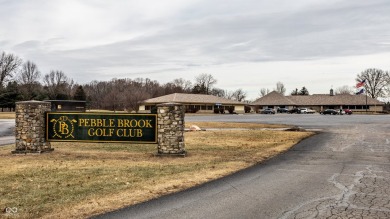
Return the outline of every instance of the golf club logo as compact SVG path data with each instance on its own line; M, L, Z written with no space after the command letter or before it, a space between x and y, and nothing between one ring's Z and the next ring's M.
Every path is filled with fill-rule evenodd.
M75 129L74 128L74 123L76 123L78 122L74 119L70 119L66 116L62 116L58 119L53 119L49 121L52 123L53 123L53 127L54 135L51 137L57 137L62 139L62 138L66 139L72 137L70 138L75 138L73 134Z

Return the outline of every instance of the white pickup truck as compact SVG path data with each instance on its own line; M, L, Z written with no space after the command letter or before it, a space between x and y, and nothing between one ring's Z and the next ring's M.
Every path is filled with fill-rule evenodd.
M300 113L303 114L312 114L316 113L316 111L311 109L305 108L300 108Z

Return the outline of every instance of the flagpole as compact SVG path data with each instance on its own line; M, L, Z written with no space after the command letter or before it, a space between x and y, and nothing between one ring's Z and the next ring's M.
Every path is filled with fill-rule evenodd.
M356 86L356 88L359 88L363 86L363 88L359 91L355 94L359 95L364 92L366 95L366 115L368 112L368 99L366 85L365 86L366 79L362 79L364 80L357 80L358 82Z

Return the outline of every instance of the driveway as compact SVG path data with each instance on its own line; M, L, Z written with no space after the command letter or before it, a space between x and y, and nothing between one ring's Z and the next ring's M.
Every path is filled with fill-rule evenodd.
M15 119L0 119L0 146L2 145L6 145L15 143L15 137L14 133L15 125Z

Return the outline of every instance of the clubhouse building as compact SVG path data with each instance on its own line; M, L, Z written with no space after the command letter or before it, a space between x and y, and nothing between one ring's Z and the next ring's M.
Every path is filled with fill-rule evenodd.
M355 112L363 112L367 111L374 112L381 112L384 108L384 103L365 95L354 95L348 94L334 95L332 88L329 94L300 95L292 96L285 96L275 91L272 92L264 96L249 104L211 95L197 94L175 93L167 95L146 100L142 102L139 107L139 112L150 113L155 105L166 103L179 103L186 106L186 112L193 113L213 113L215 109L228 111L230 109L237 113L245 113L245 106L249 106L256 112L261 109L270 108L276 109L281 108L291 109L296 108L305 108L312 109L318 112L328 109L350 109Z
M230 109L237 113L245 113L245 103L211 95L197 94L175 93L167 95L150 99L143 101L139 107L139 112L151 112L152 108L159 104L168 103L178 103L182 104L186 106L186 112L195 113L197 112L202 113L213 113L215 109L228 111Z
M378 112L383 111L384 103L370 97L366 97L366 95L354 95L348 94L334 95L332 88L329 94L300 95L289 96L285 96L275 91L272 92L262 97L250 104L255 110L267 108L272 108L276 110L278 108L284 108L288 109L299 108L305 108L312 109L318 112L322 111L326 109L350 109L355 112L364 111Z

